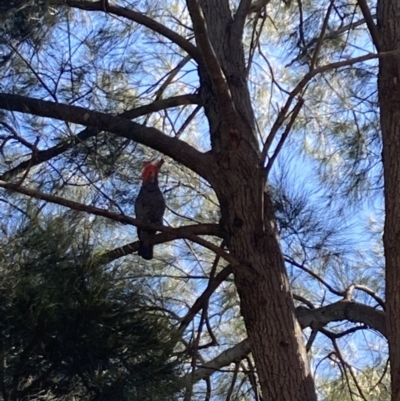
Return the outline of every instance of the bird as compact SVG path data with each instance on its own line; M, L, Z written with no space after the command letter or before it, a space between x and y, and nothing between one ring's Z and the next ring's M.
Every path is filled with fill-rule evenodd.
M144 222L162 225L166 205L164 197L158 185L158 174L164 162L162 159L158 161L154 160L150 161L145 161L143 164L142 177L142 185L135 202L135 210L136 218L142 222ZM138 255L147 260L151 260L153 257L153 244L156 231L137 227L137 232L139 240L139 246Z

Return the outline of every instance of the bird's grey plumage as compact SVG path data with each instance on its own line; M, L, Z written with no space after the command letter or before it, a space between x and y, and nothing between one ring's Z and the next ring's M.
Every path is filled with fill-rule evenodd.
M157 176L150 182L144 182L141 188L135 203L135 211L136 217L144 222L159 224L163 224L163 217L165 210L165 201L162 193L158 185ZM138 254L147 260L151 260L153 257L153 243L156 231L137 228L138 237L140 242Z

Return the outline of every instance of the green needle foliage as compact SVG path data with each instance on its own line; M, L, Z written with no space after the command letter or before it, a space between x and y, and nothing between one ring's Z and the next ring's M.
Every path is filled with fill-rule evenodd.
M0 299L1 362L0 383L3 400L20 400L36 398L59 399L114 400L171 400L178 389L178 359L171 356L176 340L166 318L148 307L139 285L120 280L116 271L97 265L88 240L74 228L67 229L58 217L44 228L32 223L4 246L1 258Z

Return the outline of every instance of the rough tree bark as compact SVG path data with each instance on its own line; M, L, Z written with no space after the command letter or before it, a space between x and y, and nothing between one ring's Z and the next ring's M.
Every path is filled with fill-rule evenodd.
M313 378L311 376L299 326L296 319L292 297L282 254L274 226L274 213L265 186L265 177L260 149L256 138L255 121L246 80L246 69L242 41L243 18L251 4L243 0L241 9L232 18L228 0L188 0L188 7L193 23L197 45L201 54L199 70L202 97L210 128L212 152L218 168L211 183L219 199L221 210L221 224L229 251L241 264L234 269L235 281L240 298L241 310L245 323L252 352L254 356L264 399L277 401L316 400Z
M400 160L399 156L400 152L400 54L392 57L383 57L380 61L378 80L378 87L381 117L381 123L383 146L383 161L385 188L385 216L384 243L386 263L386 296L387 318L387 332L389 343L389 353L391 368L392 401L400 401L400 267ZM379 0L378 4L377 15L380 46L380 51L400 50L400 0Z

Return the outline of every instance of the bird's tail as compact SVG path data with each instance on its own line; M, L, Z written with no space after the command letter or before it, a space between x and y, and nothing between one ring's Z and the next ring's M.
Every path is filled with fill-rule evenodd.
M138 255L142 257L143 259L147 260L151 260L153 257L153 245L148 244L143 241L140 241L139 244Z

